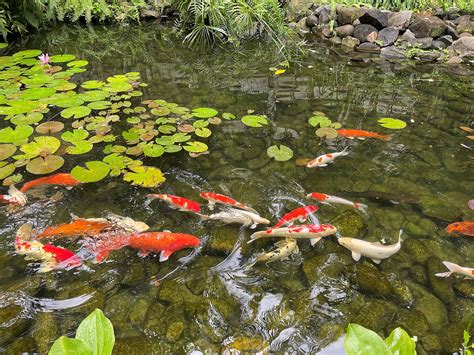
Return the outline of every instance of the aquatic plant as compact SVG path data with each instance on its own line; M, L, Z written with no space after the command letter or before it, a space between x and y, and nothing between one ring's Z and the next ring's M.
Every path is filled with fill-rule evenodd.
M96 309L81 322L77 329L75 338L69 338L62 336L54 342L48 354L53 355L77 354L106 355L112 354L112 352L115 342L115 338L113 326L111 322L103 313L100 309Z
M285 161L290 160L293 156L293 151L288 147L284 145L276 146L278 145L272 145L274 146L270 146L267 150L267 155L271 158L275 159L277 161Z
M389 118L382 118L378 120L378 123L383 127L390 129L401 129L405 128L407 124L406 123L405 121L399 119Z

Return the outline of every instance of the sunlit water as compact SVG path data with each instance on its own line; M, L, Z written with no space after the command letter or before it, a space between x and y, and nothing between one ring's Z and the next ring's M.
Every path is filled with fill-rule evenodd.
M287 260L249 267L249 263L262 248L272 249L273 241L247 244L250 230L201 221L193 215L170 209L158 201L146 203L147 189L132 187L116 178L62 192L65 198L57 202L39 198L14 216L1 211L0 270L0 349L14 354L24 351L45 353L60 334L72 336L79 322L95 308L102 308L115 325L117 353L181 353L218 352L227 348L276 352L317 352L338 340L349 322L357 322L386 336L399 325L418 338L418 353L449 353L457 350L462 342L462 335L474 313L474 282L454 278L440 279L432 275L445 270L440 261L445 260L473 267L474 253L471 237L450 238L443 230L449 222L474 219L466 201L474 197L473 145L459 126L474 126L474 81L465 69L420 63L352 60L322 42L311 47L307 55L291 63L285 74L275 77L268 68L278 63L272 47L262 44L240 50L190 51L152 24L141 27L60 28L40 34L14 48L38 48L50 53L71 53L90 61L87 72L77 75L74 80L100 79L130 71L139 71L147 84L143 98L160 98L189 107L211 107L241 116L251 109L270 118L270 124L263 128L249 128L237 121L222 123L208 139L211 154L192 159L183 152L147 162L164 170L168 181L158 190L198 200L202 189L225 193L256 208L264 216L276 222L281 215L298 206L311 203L304 196L313 190L367 203L367 216L345 207L321 207L317 215L320 222L335 222L344 234L372 241L395 242L400 228L405 229L401 251L378 266L365 259L355 263L347 250L337 244L336 237L327 237L311 248L308 241L299 241L300 252ZM16 228L30 220L38 229L70 220L70 213L85 217L100 217L106 210L146 222L154 229L190 233L202 238L204 244L197 251L183 250L161 264L155 256L140 258L133 250L114 251L107 262L80 269L39 275L22 256L15 255L13 241ZM307 120L314 111L321 111L345 127L394 135L392 141L339 139L331 143L317 138ZM312 158L324 152L344 149L348 144L350 153L327 168L311 170L295 165L296 158ZM273 162L266 155L267 146L284 143L295 151L295 158L286 162ZM392 117L408 121L408 128L393 132L378 125L377 118ZM327 348L326 353L341 353L341 340ZM61 240L60 244L78 251L78 242Z

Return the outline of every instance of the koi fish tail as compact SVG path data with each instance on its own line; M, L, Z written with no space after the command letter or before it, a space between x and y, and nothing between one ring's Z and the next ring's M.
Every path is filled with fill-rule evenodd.
M194 213L201 218L203 220L210 220L210 217L207 215L202 214L197 212Z
M358 203L354 203L354 207L358 210L366 214L367 214L367 210L368 206L364 204Z
M385 141L390 141L392 139L392 135L377 135L377 138Z
M349 155L349 152L347 151L348 147L347 145L340 153L340 156L345 156Z
M436 273L435 276L442 277L448 277L453 273L461 270L461 267L459 265L449 262L445 261L441 262L447 267L449 271L448 272L440 273Z

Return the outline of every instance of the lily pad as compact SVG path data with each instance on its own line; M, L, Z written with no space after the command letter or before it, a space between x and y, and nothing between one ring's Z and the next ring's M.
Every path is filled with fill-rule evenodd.
M316 130L316 135L321 138L332 139L336 138L338 135L338 134L337 130L331 127L323 127Z
M42 50L32 49L30 50L25 50L17 52L12 55L12 57L17 58L17 57L22 58L29 58L36 57L42 54Z
M60 148L61 142L57 138L50 136L39 136L34 138L34 142L31 142L20 147L20 150L26 154L32 157L49 155L54 153Z
M26 125L17 125L15 128L9 127L0 130L0 143L13 143L25 140L27 138L32 134L34 130L32 126Z
M190 141L183 147L185 151L196 153L200 153L204 152L208 150L208 146L204 143L196 141Z
M143 153L145 156L152 157L158 157L164 154L165 152L165 150L163 146L155 144L151 144L146 146L143 148Z
M27 100L36 100L49 97L56 93L56 89L52 88L43 87L40 87L36 88L32 88L26 89L21 92L21 98Z
M134 166L129 168L131 171L125 173L123 177L125 181L130 182L134 185L138 185L147 188L152 188L157 187L163 183L166 179L160 169L154 167L144 166Z
M200 137L205 137L203 138L209 137L212 133L212 131L210 129L206 128L197 128L195 132L196 135Z
M53 63L59 63L68 62L74 60L76 57L74 55L68 54L63 54L61 55L54 55L50 57L50 62Z
M108 109L111 105L112 103L109 101L97 101L93 102L90 102L87 106L92 109L95 110L103 110Z
M71 146L66 149L67 154L77 155L84 154L92 150L93 146L93 144L89 141L85 140L81 140L79 141L74 141L71 143L75 146Z
M178 130L181 132L186 133L191 133L195 131L195 127L189 124L182 124L178 126Z
M222 114L222 118L226 120L232 120L236 118L236 116L235 115L231 113L226 112Z
M11 175L15 170L16 169L15 165L11 164L8 164L0 168L0 179L4 179Z
M0 161L3 160L4 160L10 157L17 151L17 147L15 145L11 144L0 144Z
M165 152L168 153L175 153L181 151L183 149L182 146L172 144L174 145L168 145L164 147Z
M241 118L241 122L250 127L262 127L262 125L264 125L268 124L268 119L267 121L266 117L259 115L246 115Z
M328 117L320 115L316 115L318 116L313 116L308 119L308 122L311 126L316 127L318 126L323 127L329 127L332 123L332 122Z
M69 67L81 67L86 66L89 62L86 60L77 60L67 63L68 68Z
M36 132L40 134L53 134L61 131L64 129L64 125L62 122L56 121L50 121L42 123L36 127Z
M277 161L285 161L290 160L293 156L293 151L288 147L284 145L280 145L279 147L276 145L272 145L274 146L270 146L267 150L267 154L270 158L274 158Z
M111 92L123 92L128 91L133 89L132 85L126 82L120 82L114 82L110 83L103 87L103 90Z
M15 124L16 125L29 125L33 124L38 123L43 119L43 114L39 112L32 112L26 115L22 114L20 114L15 116L11 119L11 123Z
M86 106L73 106L75 107L70 107L65 109L61 112L61 116L65 118L81 118L86 116L90 114L92 109Z
M192 110L192 115L199 118L209 118L217 115L218 113L218 111L214 109L210 108L200 107L202 108L196 108Z
M109 165L103 162L99 161L90 161L85 163L87 168L83 168L82 166L78 166L74 167L71 171L71 175L77 180L84 183L95 182L99 181L105 178L109 174L110 170Z
M47 174L51 173L59 169L64 164L64 160L62 157L54 155L49 155L45 157L38 157L34 159L30 160L26 166L26 170L31 173L36 175Z
M61 96L51 98L51 99L46 102L48 102L53 105L63 108L68 108L82 105L84 102L83 98L79 97L79 95L70 95L60 94Z
M72 131L73 132L69 131L64 132L61 136L62 139L67 142L71 142L80 141L85 139L89 136L89 132L83 129L75 129Z
M176 131L176 127L172 125L162 125L158 127L158 129L159 131L164 134L168 134L172 133Z
M378 120L378 121L381 126L390 129L401 129L405 128L407 124L406 123L405 121L399 119L389 118L382 118Z
M209 119L208 120L209 123L214 125L218 125L222 123L222 120L218 117L213 117Z
M194 122L193 125L196 128L203 128L208 126L209 125L209 121L205 120L198 120Z
M97 80L88 80L90 81L86 81L81 84L81 87L87 89L93 89L102 88L105 84L105 82Z

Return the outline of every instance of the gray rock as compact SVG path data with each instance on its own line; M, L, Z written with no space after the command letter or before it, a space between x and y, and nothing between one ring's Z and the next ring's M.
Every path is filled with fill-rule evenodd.
M161 17L161 15L160 11L153 10L149 9L141 8L140 11L140 17L145 18L155 18L157 19Z
M350 24L345 24L347 25L340 26L335 28L335 31L338 36L342 38L349 36L353 36L352 35L354 32L354 26Z
M458 57L459 56L454 56L447 60L446 64L461 64L463 62L462 58Z
M366 24L371 25L380 30L388 26L388 14L379 10L375 8L371 8L365 13L359 17L361 24Z
M446 47L451 45L453 42L453 37L450 35L445 35L440 37L436 40L443 42L446 46Z
M372 39L378 35L378 32L376 28L371 25L367 24L362 24L360 25L355 27L353 35L356 38L362 43L368 41L368 39Z
M432 49L441 50L445 49L447 46L443 41L435 40L433 40L431 46Z
M302 18L302 19L298 21L297 26L300 32L305 33L309 33L311 29L306 25L306 18Z
M378 34L378 41L381 42L381 46L384 47L390 46L390 45L394 44L397 39L399 34L399 30L397 28L393 27L388 27L381 30Z
M323 5L325 6L321 6L317 9L316 9L314 13L317 15L318 15L318 24L320 25L324 25L329 23L331 19L331 9L330 5ZM336 13L333 14L336 16Z
M415 57L417 59L424 61L430 62L438 60L441 56L441 53L437 52L427 51L421 51L421 52L416 54Z
M459 38L466 37L472 37L473 35L467 32L463 32L465 33L461 33L459 36Z
M370 53L380 53L380 47L374 43L366 42L365 43L361 43L357 48L357 51L361 52Z
M398 12L393 12L388 15L388 26L396 28L400 30L404 30L408 28L408 27L411 23L413 16L413 12L411 11L400 11Z
M453 40L457 40L459 38L459 34L454 26L448 25L447 26L446 31L446 35L447 35L451 36ZM441 38L445 36L440 37Z
M382 273L378 271L375 267L366 265L365 264L357 263L354 267L354 273L351 277L351 280L356 284L364 291L370 294L374 294L382 296L389 296L392 292L391 284Z
M470 57L474 57L474 37L461 37L453 43L450 47L450 51L456 56L461 57L459 58Z
M355 49L360 43L360 41L356 38L349 36L344 38L343 38L341 43L343 47L344 46L353 49Z
M305 24L310 28L314 27L318 22L318 18L314 15L309 15L311 16L306 17Z
M332 42L332 43L340 45L342 43L342 39L338 36L333 36L335 37L330 38L330 42Z
M474 34L474 22L470 21L471 20L468 20L464 21L460 21L457 27L458 34L459 33L467 33Z
M446 11L445 13L444 9L440 8L436 8L434 11L433 15L437 17L442 18L445 16L446 16Z
M404 50L395 46L390 46L388 47L381 48L381 50L380 55L389 59L405 59L406 55Z
M330 38L334 36L334 32L331 30L330 26L326 24L327 25L323 25L322 32L322 36L324 36L326 38Z
M462 22L468 21L472 20L471 19L470 15L464 15L459 17L450 23L453 23L451 24L457 25Z
M340 25L344 25L351 24L366 12L368 10L365 8L348 7L344 6L338 5L336 9L336 11L338 18L338 22Z
M433 39L434 38L428 37L426 38L418 38L417 37L415 46L419 47L421 49L430 49L432 45Z
M439 18L434 16L426 17L420 17L422 16L416 18L411 24L409 28L414 34L416 38L437 37L441 36L445 31L447 26L445 22Z
M410 47L415 45L416 43L416 38L414 34L409 30L406 30L404 34L398 38L398 44L402 47Z
M354 27L357 26L361 25L361 23L359 19L356 19L352 24Z

